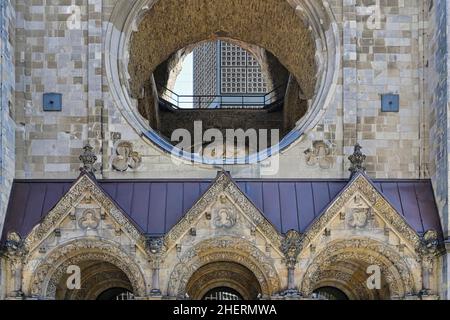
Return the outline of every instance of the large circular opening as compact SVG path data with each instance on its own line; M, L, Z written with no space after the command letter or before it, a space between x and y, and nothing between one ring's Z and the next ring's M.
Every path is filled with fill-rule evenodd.
M132 126L142 135L166 151L191 161L215 164L229 158L245 157L247 163L258 162L289 146L317 123L329 103L337 78L337 65L339 61L337 28L328 6L318 1L250 0L246 1L228 0L189 0L181 2L174 0L141 0L131 4L118 4L112 16L112 23L108 29L106 48L111 54L107 58L107 70L112 88L112 93L120 109ZM216 64L220 64L216 80L202 81L202 88L190 96L191 111L180 107L180 95L175 92L169 96L176 97L176 104L163 97L171 89L174 77L179 71L181 61L200 46L204 47L203 56L219 44L216 54L211 54L203 59L204 63L196 69L211 74ZM205 146L218 141L221 137L220 149L215 148L213 157L204 152ZM238 65L237 54L252 56L254 62ZM178 129L188 133L191 139L181 145ZM238 130L243 139L228 136L228 131ZM221 89L211 94L205 94L210 87ZM201 123L202 127L196 130L195 123ZM228 53L231 60L222 59ZM256 131L256 142L253 138ZM259 72L265 77L258 76Z

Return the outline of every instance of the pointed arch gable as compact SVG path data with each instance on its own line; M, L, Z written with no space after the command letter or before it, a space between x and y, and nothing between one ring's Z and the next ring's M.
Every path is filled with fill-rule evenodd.
M240 189L227 172L220 172L215 180L205 193L171 230L167 233L164 239L165 245L167 249L174 247L179 239L188 232L194 223L199 220L201 216L210 206L216 202L219 195L224 194L228 197L244 216L252 223L256 230L260 232L273 246L278 252L281 245L282 236L273 225Z
M139 247L144 251L146 240L144 234L139 228L106 193L95 180L96 179L84 172L74 183L71 187L62 197L49 213L45 216L39 224L35 226L25 239L24 242L27 252L31 252L45 240L70 213L73 208L75 207L88 195L102 207L105 211L121 228L130 238L134 240Z
M392 205L374 185L368 177L362 173L357 173L349 183L333 201L329 205L319 217L314 221L303 235L303 241L301 242L302 250L308 247L315 238L323 232L328 225L340 212L345 206L348 201L358 193L364 197L375 211L383 220L388 225L393 229L400 238L404 239L412 250L416 252L420 251L422 244L421 239L417 232L412 228L406 220Z

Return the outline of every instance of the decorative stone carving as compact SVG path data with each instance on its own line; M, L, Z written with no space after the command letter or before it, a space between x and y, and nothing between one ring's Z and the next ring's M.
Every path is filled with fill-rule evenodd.
M422 238L422 246L420 252L420 258L422 265L422 289L420 293L421 296L429 296L431 292L430 288L431 286L430 280L433 273L433 269L435 265L435 261L439 253L439 238L438 233L434 230L429 230L425 232Z
M286 263L289 268L295 268L295 264L297 263L297 259L301 249L301 236L298 232L294 230L289 230L286 234L282 241L280 248L284 255L286 259Z
M164 238L162 237L147 237L146 243L147 245L148 251L152 254L158 254L164 251Z
M348 226L351 228L361 229L366 227L370 218L371 213L371 209L364 204L359 195L355 196L354 204L346 209L346 217Z
M97 156L93 153L93 149L89 144L84 147L83 148L84 152L83 153L79 158L83 165L83 167L79 170L89 173L93 174L96 170L95 168L95 164L97 160Z
M302 241L301 236L298 232L294 230L289 230L285 236L282 241L281 248L286 260L286 264L288 269L288 290L284 294L285 297L290 296L288 297L294 298L301 295L297 291L295 283L295 276L294 272L297 261L301 248L300 242Z
M84 211L79 221L79 225L81 229L86 230L93 230L97 229L100 223L100 214L94 210L90 209Z
M116 206L109 196L108 197L93 180L91 176L85 174L73 185L68 193L62 197L62 198L43 220L39 225L35 227L27 237L24 243L27 251L31 252L56 228L70 213L77 204L88 194L102 207L103 211L107 213L126 233L140 248L144 250L146 241L144 236Z
M5 245L8 254L15 255L22 254L23 252L24 247L24 243L22 239L18 233L14 232L11 232L7 234L7 239Z
M138 265L128 254L114 244L106 240L99 241L86 239L79 239L52 250L42 261L42 263L35 268L30 266L29 269L34 270L32 279L30 284L30 291L33 296L44 298L55 298L56 289L61 280L66 273L68 266L73 265L78 265L84 261L99 261L108 262L114 265L125 273L133 286L134 293L140 296L144 296L146 284L145 279Z
M318 166L322 169L330 169L333 165L332 149L323 141L314 141L312 148L308 149L304 152L305 156L306 164L312 167Z
M370 207L373 213L377 213L390 227L396 230L413 250L420 250L422 243L418 235L398 212L386 200L368 180L363 174L359 174L354 178L352 182L342 193L328 208L307 230L304 235L301 243L302 249L308 247L312 244L312 240L322 234L324 230L329 224L334 217L338 216L354 197L358 194L370 203Z
M358 144L356 144L354 148L354 152L348 159L350 160L351 164L351 165L349 169L353 176L355 173L361 172L365 172L366 168L364 167L364 163L366 159L366 155L364 155L361 151L362 147Z
M219 200L220 204L217 208L214 209L213 213L214 217L213 222L214 226L219 229L231 229L236 224L237 220L237 214L235 209L233 205L229 204L225 196L221 195Z
M126 141L122 141L118 143L115 151L116 153L112 160L112 165L115 170L123 172L128 170L129 168L133 169L137 169L142 163L142 159L138 152L133 151L133 143Z
M415 286L411 271L408 265L402 256L387 245L373 240L365 239L350 239L333 243L326 246L326 248L319 252L312 262L307 268L305 275L303 276L302 291L305 296L309 296L320 279L320 273L327 269L327 267L335 265L340 261L361 261L370 265L376 264L380 266L383 274L389 286L391 296L404 296L415 291Z
M269 296L280 290L280 283L278 275L270 259L256 247L250 243L239 238L229 237L222 237L203 241L183 254L180 258L180 262L174 268L171 273L168 286L168 295L174 297L185 296L187 283L197 269L203 266L216 261L238 263L251 270L259 282L264 295Z
M422 241L425 248L426 248L426 252L423 252L429 254L434 254L437 252L439 243L438 237L438 233L434 230L428 230L423 236Z
M182 236L189 233L189 231L201 217L205 212L209 212L209 208L217 201L220 195L226 195L231 201L230 205L237 207L245 214L251 224L268 239L275 248L280 248L281 242L281 236L273 226L253 204L226 173L221 172L212 185L205 193L202 197L172 229L165 237L165 243L168 249L174 247ZM237 214L237 209L233 208ZM211 218L214 219L214 213Z

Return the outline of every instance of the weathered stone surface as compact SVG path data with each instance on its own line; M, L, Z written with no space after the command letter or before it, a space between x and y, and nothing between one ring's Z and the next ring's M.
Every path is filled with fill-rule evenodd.
M221 0L185 1L181 3L174 0L156 2L144 17L131 41L129 72L131 77L131 91L134 97L139 97L144 83L148 77L161 63L169 58L176 51L189 45L219 37L235 39L262 47L275 55L278 59L296 78L306 96L311 99L314 94L316 80L315 47L312 36L292 7L285 0L271 0L267 1L249 0L244 1L236 0Z

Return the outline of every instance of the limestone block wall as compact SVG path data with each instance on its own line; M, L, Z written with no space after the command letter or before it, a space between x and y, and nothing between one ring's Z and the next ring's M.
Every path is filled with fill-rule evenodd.
M89 142L94 146L103 166L98 175L105 178L146 178L215 177L217 167L185 163L173 163L172 158L142 136L125 120L120 102L116 101L111 92L111 80L108 76L104 41L107 30L112 27L117 38L122 30L114 29L117 22L111 19L115 6L136 1L114 0L52 0L51 5L44 1L16 0L17 15L21 22L16 29L19 35L16 47L17 65L16 79L17 87L16 118L19 125L17 131L17 178L75 178L78 174L79 163L78 157L84 144ZM348 158L354 144L359 140L368 156L367 167L369 175L375 178L416 178L428 176L425 169L429 157L424 155L428 138L420 124L424 122L423 83L423 28L424 23L423 2L418 0L405 1L401 0L381 1L379 7L372 7L377 1L349 0L328 0L339 30L341 57L339 75L330 104L316 127L305 134L295 145L283 152L280 158L280 169L274 177L282 178L297 177L318 177L331 178L348 177ZM130 141L142 159L142 165L121 173L113 170L111 165L117 143L122 140ZM42 112L42 93L55 91L63 94L63 111L58 113ZM381 113L380 100L381 93L399 93L401 104L400 113ZM225 167L236 177L260 177L261 165ZM318 140L328 148L326 162L313 157ZM80 23L69 25L68 20L78 17ZM129 11L124 11L116 19L125 19Z
M449 26L449 7L447 1L429 1L427 6L429 16L428 23L427 42L428 44L426 53L427 61L426 80L427 78L426 99L425 103L428 108L429 126L430 124L429 135L430 162L429 171L433 182L436 201L440 212L444 232L448 237L449 229L448 210L449 188L448 182L449 176L448 156L449 148L448 132L449 124L449 116L448 109L449 95L448 78L449 74L448 59L449 40L447 34ZM443 258L442 273L442 279L441 283L447 284L449 279L448 266L449 260L448 255ZM441 296L448 298L448 285L441 286ZM449 249L447 245L447 252Z
M0 154L0 230L3 229L4 216L6 212L12 180L14 178L15 166L15 130L14 111L15 101L14 97L15 83L14 72L15 74L14 63L15 22L15 9L11 0L0 1L0 54L1 58L0 63Z
M448 92L448 46L447 31L448 23L447 5L446 1L434 1L433 5L428 8L429 12L427 58L428 67L426 71L427 81L427 89L426 104L428 108L430 128L429 132L430 164L429 168L431 177L433 181L436 198L441 213L444 229L447 233L449 228L448 221L448 142L448 129L449 122L447 105L449 97Z

